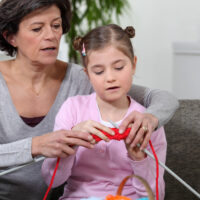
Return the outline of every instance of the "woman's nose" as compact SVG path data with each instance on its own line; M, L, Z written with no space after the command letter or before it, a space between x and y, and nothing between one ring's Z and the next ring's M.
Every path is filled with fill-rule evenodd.
M45 38L47 39L51 39L55 38L55 34L51 27L50 27L46 29L45 34Z

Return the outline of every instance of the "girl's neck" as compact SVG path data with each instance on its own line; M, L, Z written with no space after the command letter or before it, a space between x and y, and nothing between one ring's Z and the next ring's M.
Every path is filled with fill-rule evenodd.
M98 107L101 115L102 120L107 121L111 120L111 121L115 122L119 121L124 118L124 117L126 114L130 104L130 100L128 96L124 96L117 100L113 102L109 102L105 101L99 97L97 96L96 98Z

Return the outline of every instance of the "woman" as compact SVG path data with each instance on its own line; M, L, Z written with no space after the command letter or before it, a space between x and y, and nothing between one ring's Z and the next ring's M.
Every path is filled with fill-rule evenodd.
M92 138L89 133L84 133L61 130L62 131L52 132L56 113L57 113L61 105L69 96L73 96L79 94L88 94L92 92L92 88L88 80L81 67L77 65L64 62L57 60L60 39L63 33L66 33L69 29L71 11L70 10L70 3L66 0L3 0L0 4L0 49L6 52L11 56L16 55L16 59L0 62L0 154L0 166L2 170L6 168L30 162L37 156L56 157L65 157L74 153L74 151L69 145L76 145L91 148ZM164 124L172 115L178 104L176 99L166 92L156 90L150 91L149 89L133 85L132 89L137 96L131 96L144 105L149 106L145 115L133 112L129 116L123 123L121 128L125 129L127 125L134 121L132 132L130 134L130 141L136 143L142 136L144 132L148 138L156 127ZM41 162L32 165L21 170L0 177L0 199L11 199L20 200L25 198L31 200L42 199L46 189L45 185L40 174ZM137 140L134 140L134 136L137 131ZM143 146L146 146L144 138ZM149 129L145 132L146 127Z

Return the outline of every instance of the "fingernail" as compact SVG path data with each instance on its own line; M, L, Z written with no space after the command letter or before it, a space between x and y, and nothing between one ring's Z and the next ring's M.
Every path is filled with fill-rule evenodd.
M114 137L115 133L113 130L111 134L112 135L113 135Z
M93 138L90 134L88 137L89 140L92 140Z
M94 148L94 145L91 144L90 147L93 148Z
M90 142L93 144L97 143L96 142L94 139Z
M119 133L122 134L124 131L121 129L119 129Z

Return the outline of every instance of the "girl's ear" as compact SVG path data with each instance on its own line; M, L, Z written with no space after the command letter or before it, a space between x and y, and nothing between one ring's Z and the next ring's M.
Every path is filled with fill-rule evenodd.
M11 45L14 47L16 47L16 44L15 37L12 33L12 35L7 35L7 31L5 31L4 33L3 31L3 36L6 41Z
M137 61L137 56L134 56L133 61L133 74L135 74L136 67Z
M88 77L89 77L87 68L85 67L84 66L84 71Z

